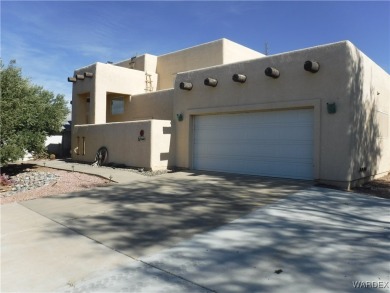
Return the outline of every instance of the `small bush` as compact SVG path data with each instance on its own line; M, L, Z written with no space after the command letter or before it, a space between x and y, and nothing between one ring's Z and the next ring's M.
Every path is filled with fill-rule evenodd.
M13 184L13 180L12 179L11 180L9 176L4 173L0 175L0 186L9 186Z
M55 154L50 154L49 159L51 160L55 160L56 158Z
M34 160L45 159L46 159L50 156L44 151L39 151L41 152L33 152L33 156Z

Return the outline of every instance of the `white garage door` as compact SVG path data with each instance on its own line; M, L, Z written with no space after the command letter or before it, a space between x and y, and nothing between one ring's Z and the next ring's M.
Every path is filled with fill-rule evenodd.
M313 110L307 109L301 110L277 111L235 114L196 116L194 120L193 159L193 168L200 170L218 171L234 173L259 175L277 177L303 179L313 179Z

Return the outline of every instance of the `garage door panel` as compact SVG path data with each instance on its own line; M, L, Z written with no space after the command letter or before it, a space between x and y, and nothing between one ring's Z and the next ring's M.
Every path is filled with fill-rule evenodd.
M301 172L297 175L296 170L299 169L310 170L311 162L297 162L285 161L281 162L277 160L273 160L269 157L267 161L263 160L252 160L244 161L238 158L230 158L229 161L223 159L207 158L207 161L201 169L205 170L235 173L243 174L242 170L245 169L245 174L269 176L276 177L287 178L308 179L311 175L311 171ZM295 173L294 177L290 176Z
M283 159L288 158L307 158L307 154L312 151L311 146L307 144L307 141L300 141L293 144L283 144L283 142L273 143L268 142L262 143L258 141L249 140L247 144L243 145L239 144L230 143L223 141L219 141L214 143L200 144L196 145L194 152L195 157L205 156L204 155L217 157L222 156L224 157L229 156L241 156L244 158L249 156L252 158L260 157L261 158L272 156L279 157Z
M279 111L238 114L199 116L195 117L194 125L193 150L193 167L197 169L248 174L292 178L311 179L313 166L313 111L309 109L303 110Z

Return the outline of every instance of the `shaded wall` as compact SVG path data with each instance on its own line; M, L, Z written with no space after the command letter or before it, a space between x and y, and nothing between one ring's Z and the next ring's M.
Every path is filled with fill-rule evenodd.
M170 134L171 122L163 120L144 120L142 121L124 122L88 125L79 125L74 127L72 146L72 157L74 160L93 163L97 152L101 147L106 147L109 153L108 158L109 163L123 164L134 167L142 167L148 169L165 169L172 159L167 155L170 151L171 136ZM144 135L139 135L142 130Z

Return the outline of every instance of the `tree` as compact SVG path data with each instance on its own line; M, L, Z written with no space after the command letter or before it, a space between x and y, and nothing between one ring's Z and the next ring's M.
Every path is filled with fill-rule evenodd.
M1 116L0 121L0 164L5 166L8 162L18 160L24 156L25 151L36 153L41 153L44 149L44 143L47 136L55 134L59 132L66 117L69 112L63 95L56 95L40 86L32 84L29 79L23 77L21 68L17 67L15 61L11 61L6 68L0 59L0 70L1 91L0 112Z

